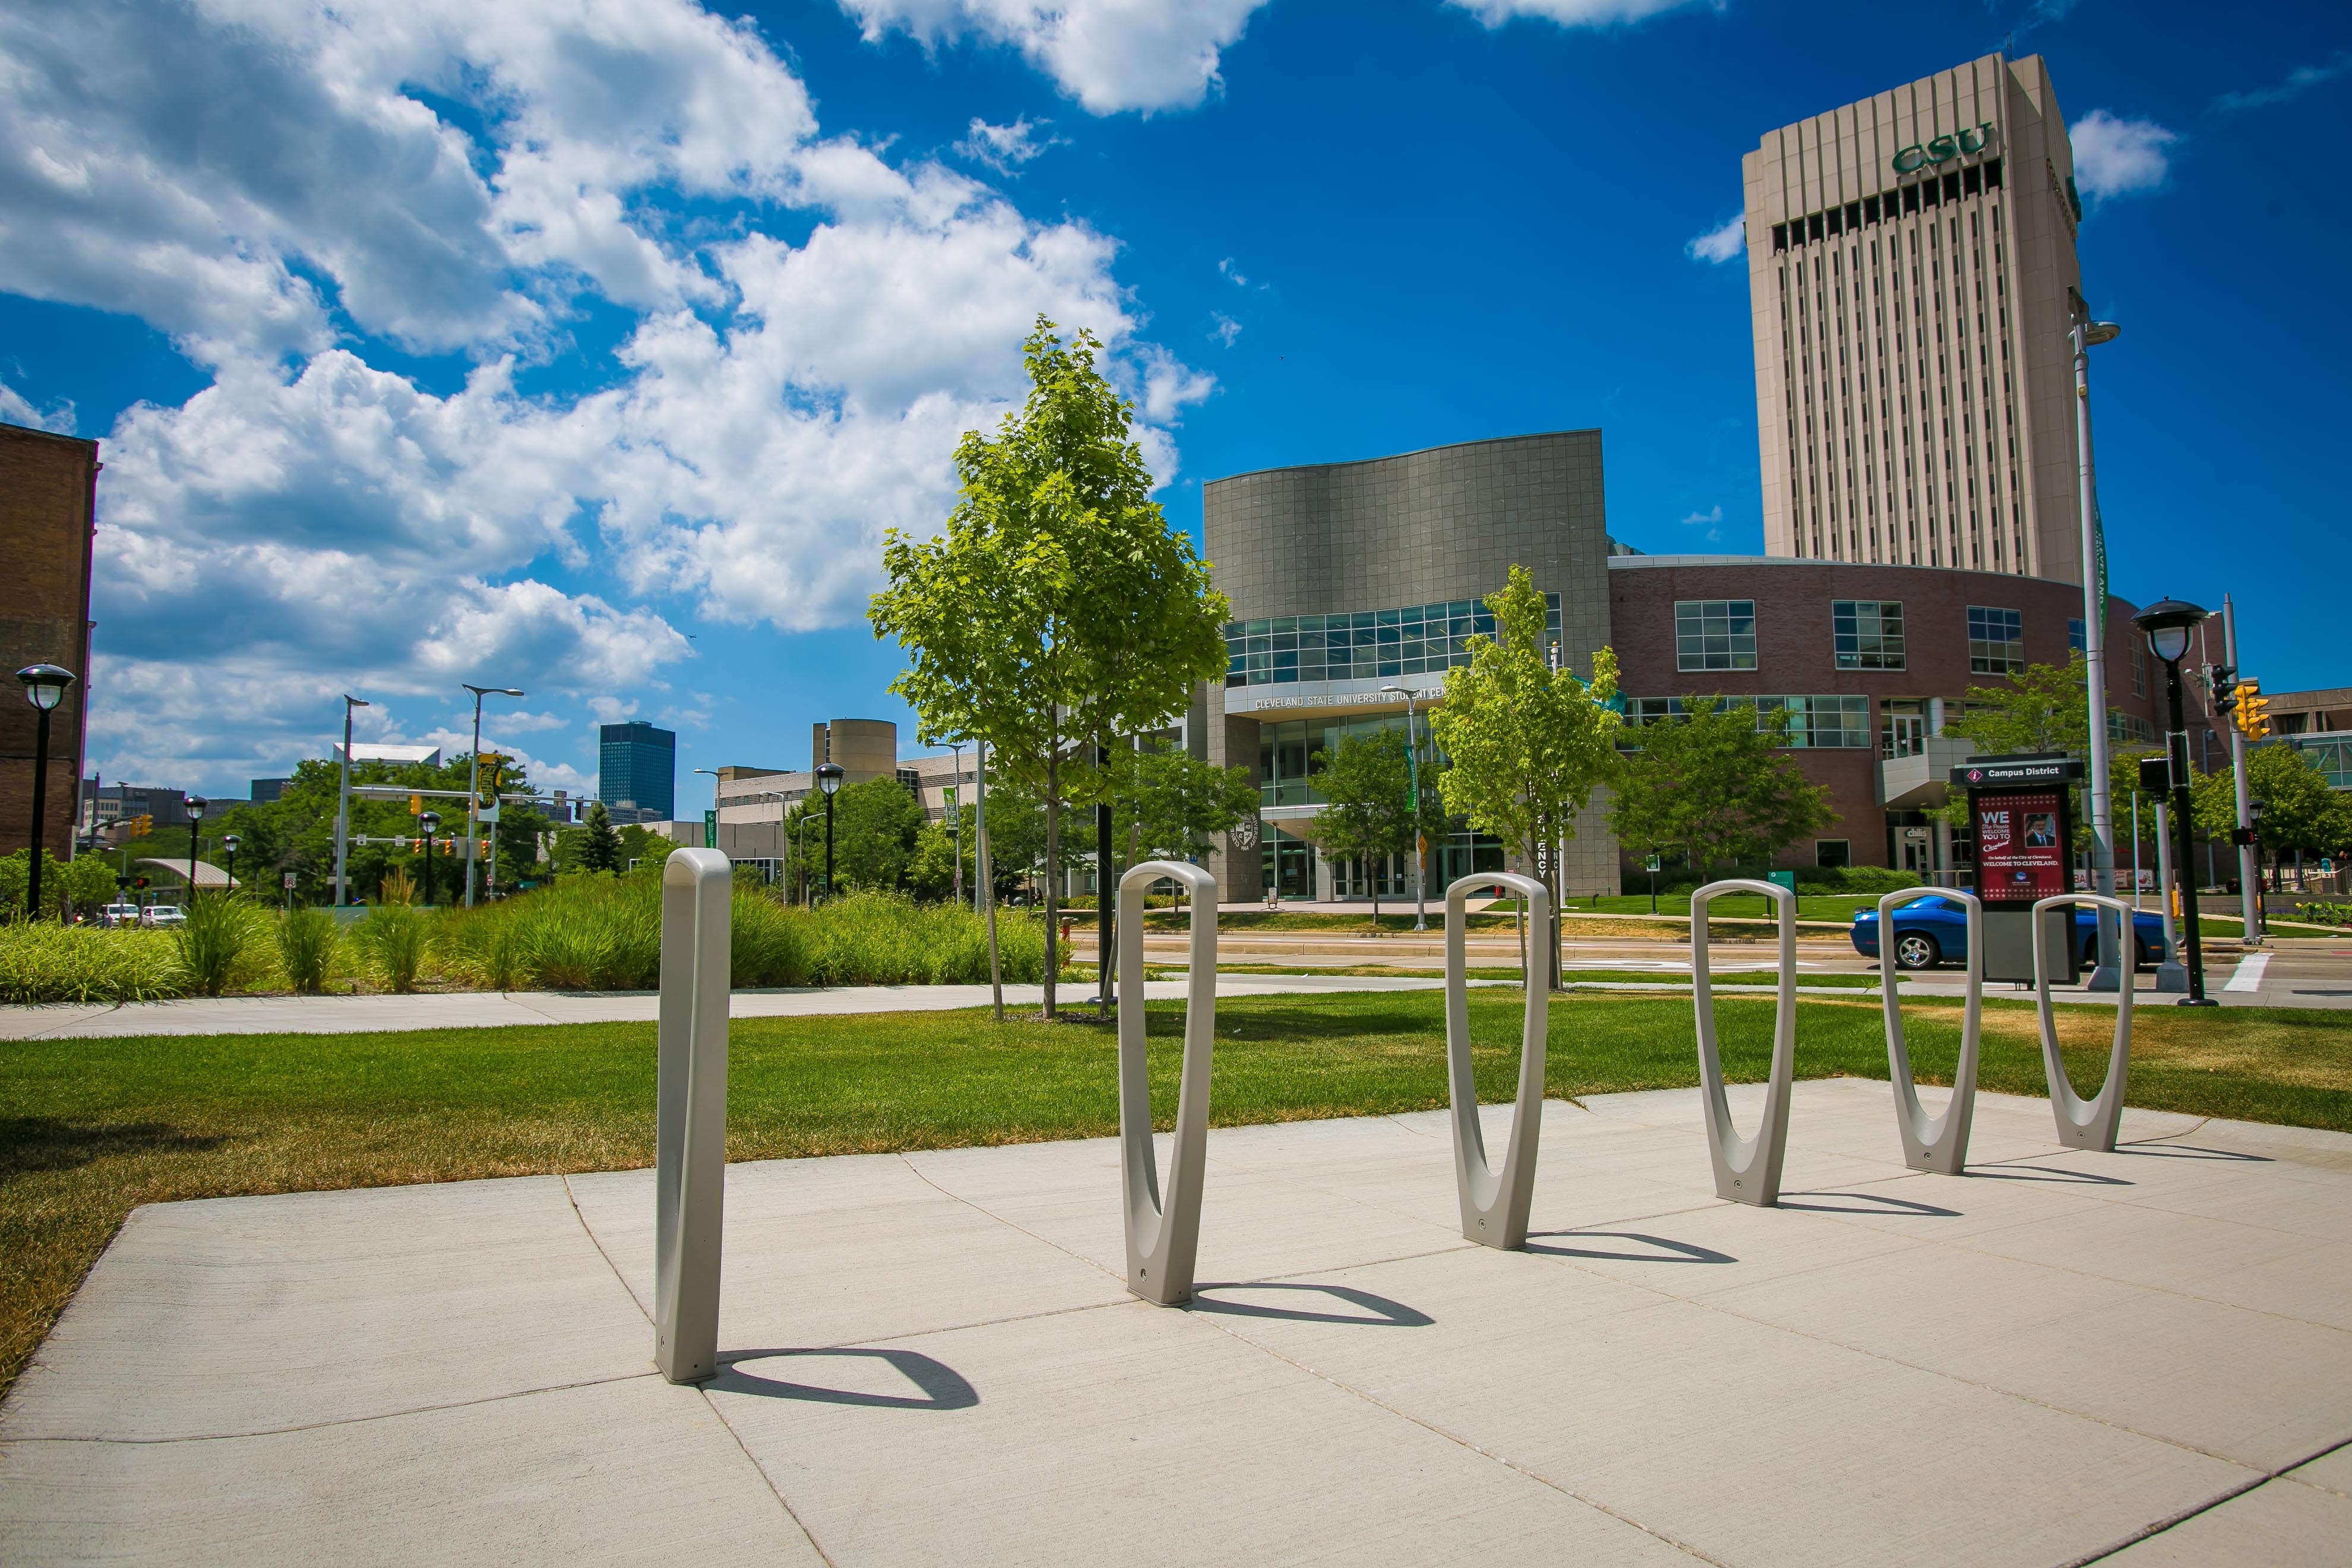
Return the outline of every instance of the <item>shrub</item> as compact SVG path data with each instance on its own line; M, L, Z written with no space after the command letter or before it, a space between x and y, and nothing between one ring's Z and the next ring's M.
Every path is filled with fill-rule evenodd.
M354 942L376 966L385 984L395 993L412 992L425 958L429 918L415 907L404 903L386 903L376 906L354 931Z
M280 921L276 936L279 958L288 983L294 990L308 994L320 994L332 970L340 938L334 919L318 909L303 909L289 911Z
M222 894L198 894L191 898L184 923L172 931L179 961L185 971L189 987L203 996L219 996L231 985L254 942L264 917L250 902Z
M38 922L0 926L0 1002L14 1004L69 1003L119 1003L158 999L183 994L188 983L172 933L147 930L106 930Z

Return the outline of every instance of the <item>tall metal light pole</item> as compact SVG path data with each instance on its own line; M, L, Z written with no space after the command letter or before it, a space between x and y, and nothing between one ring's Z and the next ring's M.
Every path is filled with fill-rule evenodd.
M710 841L705 847L717 848L717 835L718 815L720 805L719 789L720 779L717 770L703 768L691 769L693 773L713 777L713 802L710 828Z
M2147 606L2133 619L2147 637L2151 651L2166 665L2170 723L2167 742L2174 817L2183 873L2180 890L2189 967L2189 994L2178 1005L2191 1006L2216 1005L2205 994L2196 880L2190 868L2193 832L2188 745L2179 662L2189 647L2191 631L2206 617L2206 612L2193 605L2167 599Z
M233 894L236 883L234 873L236 853L241 845L241 836L235 834L224 835L223 845L227 856L226 873L228 886L225 890L226 894Z
M526 693L517 689L485 688L461 682L464 689L474 694L472 754L469 760L469 793L466 862L465 905L470 908L475 904L475 847L478 836L479 750L482 702L485 696L494 693L521 699Z
M824 899L830 902L835 884L835 797L843 782L844 771L840 765L828 762L819 765L814 770L817 781L825 801L825 871L823 886Z
M1426 844L1421 830L1417 766L1418 742L1415 728L1415 693L1396 684L1381 687L1381 692L1400 694L1406 702L1408 723L1408 764L1411 810L1413 818L1415 852L1414 860L1416 914L1415 931L1424 933L1427 929L1425 915Z
M191 837L188 873L188 903L193 907L196 890L196 867L200 844L200 825L208 805L205 797L193 795L186 797L185 809L190 819Z
M2088 348L2113 341L2121 331L2116 323L2089 320L2086 312L2079 316L2071 331L2075 378L2082 574L2084 608L2084 653L2088 705L2088 755L2086 795L2093 840L2092 891L2113 895L2114 835L2110 798L2108 721L2104 669L2104 636L2106 598L2105 558L2097 507L2087 384ZM2114 916L2103 908L2097 911L2098 961L2087 987L2094 991L2112 991L2130 983Z
M352 736L352 712L356 707L372 705L367 701L343 694L346 710L335 834L335 904L340 908L348 904L347 870Z
M38 920L42 910L41 889L47 781L51 716L76 679L72 673L52 664L37 663L17 671L28 701L37 711L37 764L32 795L32 818L29 840L29 868L26 920Z
M423 849L423 889L425 906L429 909L434 905L432 859L434 836L440 825L441 819L437 812L427 811L420 814L419 826L424 832Z

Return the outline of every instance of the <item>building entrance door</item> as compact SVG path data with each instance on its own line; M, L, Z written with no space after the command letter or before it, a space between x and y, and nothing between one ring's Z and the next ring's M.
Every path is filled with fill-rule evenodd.
M1890 759L1916 756L1924 753L1927 721L1923 714L1886 711L1883 714L1882 737L1884 756Z

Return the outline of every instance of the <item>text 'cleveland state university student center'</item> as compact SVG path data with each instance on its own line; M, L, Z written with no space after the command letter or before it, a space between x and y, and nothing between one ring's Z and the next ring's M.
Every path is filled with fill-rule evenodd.
M1974 854L1966 831L1928 821L1950 767L1974 748L1946 732L1969 692L2037 663L2062 664L2084 640L2070 327L2084 308L2074 237L2081 216L2064 124L2042 60L1992 56L1768 134L1744 162L1767 556L1644 556L1611 539L1604 516L1601 432L1570 431L1474 442L1369 460L1267 469L1204 486L1204 551L1233 608L1226 680L1199 696L1185 731L1193 753L1254 771L1263 805L1217 856L1223 898L1410 896L1412 865L1334 862L1317 850L1311 756L1351 731L1405 725L1404 687L1425 714L1472 633L1493 631L1483 600L1523 564L1546 595L1561 660L1587 676L1592 649L1614 647L1633 723L1671 717L1687 694L1718 694L1789 710L1789 752L1841 817L1783 864L1891 866L1968 881ZM2159 681L2122 600L2108 601L2105 629L2112 732L2120 742L2156 741ZM1627 866L1596 801L1566 851L1563 886L1571 893L1621 891ZM1432 847L1430 888L1505 861L1493 840L1464 831Z

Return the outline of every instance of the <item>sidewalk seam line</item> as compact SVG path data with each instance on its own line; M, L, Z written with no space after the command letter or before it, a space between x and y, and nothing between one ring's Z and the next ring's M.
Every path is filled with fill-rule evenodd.
M829 1568L838 1568L836 1559L817 1539L807 1523L783 1495L776 1481L710 1395L707 1388L697 1385L696 1392L729 1435L789 1519L801 1532L812 1549Z
M2289 1472L2352 1445L2352 1439L2342 1439L2176 1513L2152 1522L2123 1539L2094 1552L2062 1563L2055 1568L2085 1568L2242 1496L2287 1476Z

